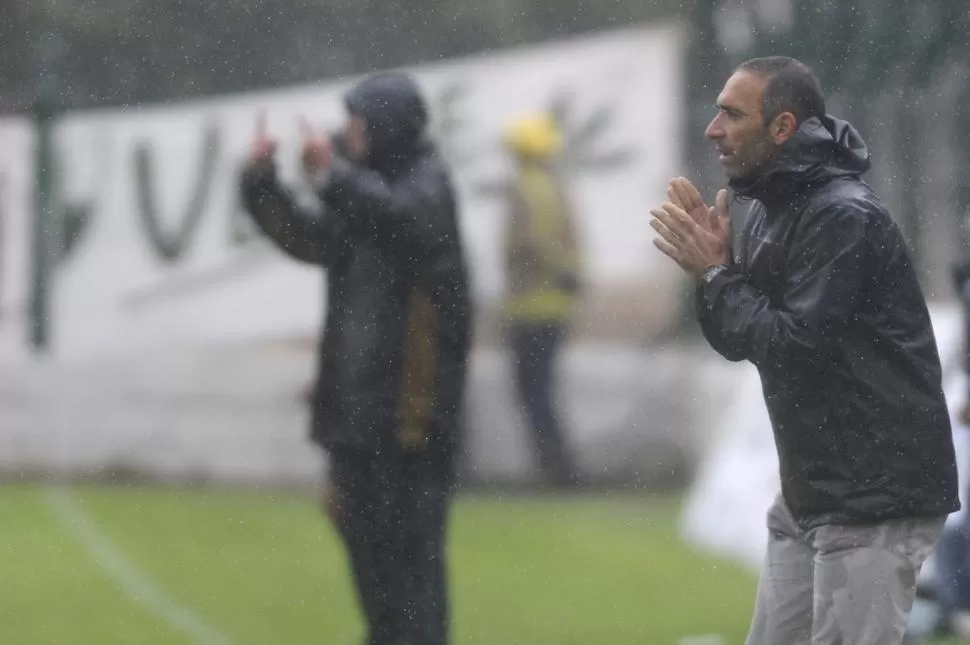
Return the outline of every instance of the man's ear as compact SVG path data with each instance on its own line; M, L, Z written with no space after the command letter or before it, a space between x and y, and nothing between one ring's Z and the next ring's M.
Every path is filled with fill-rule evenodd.
M780 145L784 143L794 135L798 128L797 120L792 112L783 112L774 118L769 127L769 134L776 145Z

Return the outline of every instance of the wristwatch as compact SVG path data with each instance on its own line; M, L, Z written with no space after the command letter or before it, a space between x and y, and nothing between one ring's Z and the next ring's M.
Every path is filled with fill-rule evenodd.
M714 265L704 270L700 277L701 282L708 285L715 277L727 269L727 266L723 264L717 264L719 265Z

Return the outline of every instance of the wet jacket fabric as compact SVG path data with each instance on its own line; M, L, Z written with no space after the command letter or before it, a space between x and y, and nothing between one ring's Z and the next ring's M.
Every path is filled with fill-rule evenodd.
M449 173L433 148L421 138L426 113L419 92L409 77L399 74L373 75L352 89L345 98L350 112L365 117L371 147L366 161L356 164L338 158L318 193L322 206L320 214L304 212L277 179L273 167L251 168L242 178L242 198L259 227L292 257L326 268L326 317L318 354L318 374L313 396L312 439L324 447L350 447L371 451L392 450L452 452L457 444L459 416L464 390L471 333L471 309L467 270L457 218L457 205Z
M870 165L867 147L850 124L829 117L807 120L764 170L746 182L732 182L737 196L753 200L732 266L698 288L698 312L703 331L710 344L728 360L752 362L759 371L779 457L782 494L801 527L876 522L897 518L944 515L959 508L955 457L937 347L926 303L902 236L882 203L861 177Z
M506 229L506 263L508 290L505 305L506 314L512 321L527 322L563 321L570 317L576 305L580 269L579 254L572 216L563 188L552 167L546 163L527 163L521 165L509 188L509 222Z

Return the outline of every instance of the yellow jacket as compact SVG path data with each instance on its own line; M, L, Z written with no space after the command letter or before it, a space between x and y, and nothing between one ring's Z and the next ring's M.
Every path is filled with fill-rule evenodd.
M573 310L578 296L580 259L571 211L562 187L551 166L545 163L523 163L509 189L509 221L506 231L506 266L508 290L504 311L509 319L521 321L561 320L569 317Z

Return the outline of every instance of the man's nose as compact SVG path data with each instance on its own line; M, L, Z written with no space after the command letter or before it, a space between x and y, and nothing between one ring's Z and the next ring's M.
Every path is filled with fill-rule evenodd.
M705 136L709 139L718 140L724 137L724 132L722 128L714 122L711 122L707 127L705 131Z
M719 122L719 116L716 116L708 125L705 131L705 136L710 139L717 140L725 137L724 129Z

